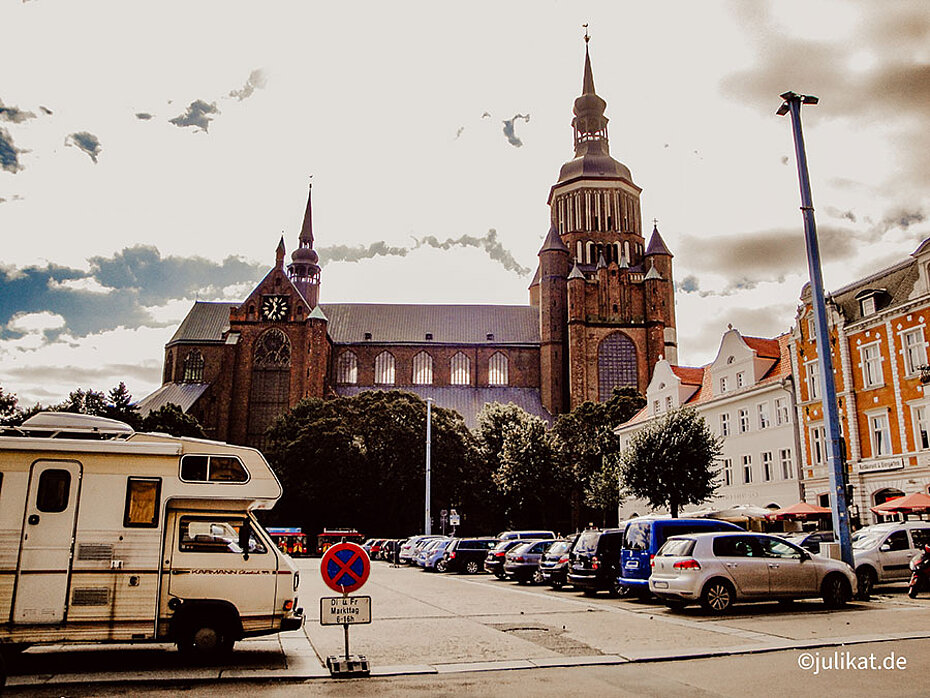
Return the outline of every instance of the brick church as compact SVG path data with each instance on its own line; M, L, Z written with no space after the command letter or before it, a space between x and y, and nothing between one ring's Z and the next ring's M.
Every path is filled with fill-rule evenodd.
M604 401L616 386L633 386L645 392L655 363L662 357L677 363L672 256L655 227L647 246L641 228L640 193L628 168L610 156L605 102L596 92L587 44L582 93L573 104L574 157L563 165L549 193L550 225L529 290L529 305L453 305L354 303L320 303L321 269L314 244L310 195L296 247L287 262L283 237L277 248L274 266L242 303L196 302L166 346L162 386L139 403L142 414L172 402L200 420L210 438L261 446L264 431L276 416L304 398L356 394L364 390L397 388L433 398L437 405L457 410L473 428L478 411L487 402L514 403L547 420L588 400Z

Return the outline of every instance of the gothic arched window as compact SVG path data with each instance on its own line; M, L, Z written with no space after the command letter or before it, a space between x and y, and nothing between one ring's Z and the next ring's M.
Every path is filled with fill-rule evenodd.
M261 334L254 344L247 433L247 444L260 448L264 445L265 432L275 418L289 407L291 352L291 345L288 336L279 328L272 328Z
M204 364L205 364L203 356L200 351L196 349L192 349L186 356L184 360L184 367L183 382L190 383L198 383L203 382Z
M488 381L490 386L505 386L509 384L509 364L507 356L501 352L497 352L490 357L489 364L489 374Z
M456 385L469 385L471 381L470 378L470 361L467 355L462 352L458 352L451 358L451 384Z
M433 360L431 355L425 351L421 351L413 358L413 385L431 385L433 382Z
M357 355L349 349L340 354L337 360L336 373L336 382L343 384L357 384L358 380L358 364Z
M375 372L374 383L380 385L393 385L395 382L395 361L394 357L390 352L384 351L375 358Z
M638 384L638 371L636 349L632 339L620 332L615 332L602 341L598 350L598 376L599 400L603 402L611 398L614 387L631 386L635 388Z

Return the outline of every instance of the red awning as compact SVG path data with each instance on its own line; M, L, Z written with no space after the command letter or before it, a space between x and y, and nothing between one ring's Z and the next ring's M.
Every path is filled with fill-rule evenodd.
M897 513L917 513L930 511L930 495L920 492L916 492L884 502L884 503L871 508L874 513L886 515Z
M792 506L776 510L768 515L767 518L774 520L798 519L802 520L811 517L831 516L831 509L810 504L806 502L800 502Z

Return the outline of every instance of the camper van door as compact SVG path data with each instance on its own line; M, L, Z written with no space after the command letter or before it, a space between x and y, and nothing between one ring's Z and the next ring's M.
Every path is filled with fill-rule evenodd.
M53 624L63 622L66 606L71 558L82 471L81 463L74 461L37 460L31 467L13 606L13 622L25 624Z

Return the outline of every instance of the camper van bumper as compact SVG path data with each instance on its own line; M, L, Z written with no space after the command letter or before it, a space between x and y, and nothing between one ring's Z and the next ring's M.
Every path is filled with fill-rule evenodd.
M302 608L298 608L293 615L282 618L281 631L297 630L301 628L304 621L303 610Z

